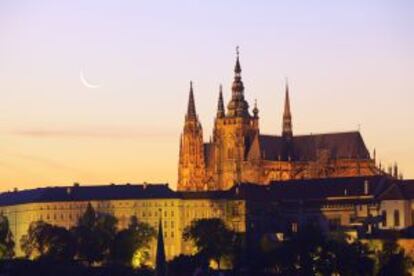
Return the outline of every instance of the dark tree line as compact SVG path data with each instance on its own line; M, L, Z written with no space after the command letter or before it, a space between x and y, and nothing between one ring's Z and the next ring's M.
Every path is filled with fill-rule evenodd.
M228 228L222 220L216 218L196 220L183 230L183 240L194 242L198 252L191 256L181 255L169 262L168 269L169 275L192 275L194 271L207 271L210 261L214 260L219 268L230 263L236 275L385 275L408 275L413 266L413 262L397 244L395 239L384 241L382 251L376 251L359 241L349 242L344 234L326 234L313 224L300 228L299 232L282 241L270 237L266 235L253 246L246 243L247 237ZM27 234L21 238L21 247L27 257L32 259L65 262L80 260L90 264L117 264L124 267L132 265L135 258L141 259L144 255L136 256L138 252L146 250L157 232L149 225L138 221L136 217L131 217L128 228L117 231L117 219L111 215L98 213L89 204L85 212L79 219L77 225L69 230L43 221L36 221L31 224ZM10 259L14 257L14 243L8 220L4 215L0 215L0 259Z
M87 262L90 265L96 263L114 263L129 266L133 265L133 258L137 251L147 249L151 241L155 236L155 231L149 224L145 223L139 222L135 216L131 217L128 228L118 231L117 226L118 221L115 217L109 214L95 212L91 204L88 204L86 211L78 220L77 225L69 230L63 227L52 225L43 221L38 221L31 223L27 234L22 237L21 242L21 247L27 258L40 259L46 259L54 261L70 261L75 259Z
M187 256L181 255L170 262L170 271L172 275L190 275L192 271L202 268L208 271L208 262L213 259L220 265L220 261L224 258L231 259L233 266L233 271L241 275L378 275L382 276L389 275L409 275L413 265L412 261L397 244L395 240L384 241L382 251L375 251L358 240L350 242L345 234L340 232L328 234L312 224L307 225L289 238L282 241L265 236L254 246L246 249L245 236L234 232L227 228L224 222L219 219L203 219L195 221L185 229L182 237L186 240L192 240L198 252L195 256ZM179 270L184 267L190 268L186 274Z

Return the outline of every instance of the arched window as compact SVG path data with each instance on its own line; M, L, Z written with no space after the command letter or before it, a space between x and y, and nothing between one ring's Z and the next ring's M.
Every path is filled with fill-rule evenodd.
M396 227L400 226L400 217L399 210L394 210L394 226L396 226Z

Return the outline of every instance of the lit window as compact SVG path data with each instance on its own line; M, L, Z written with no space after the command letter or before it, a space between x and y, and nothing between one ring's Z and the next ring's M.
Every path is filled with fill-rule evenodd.
M387 226L387 217L386 213L387 214L385 210L383 210L382 213L382 217L383 221L382 222L382 226L385 227Z
M171 233L170 237L173 238L174 238L174 232L171 232Z
M399 210L394 210L394 224L396 227L400 226L400 217Z

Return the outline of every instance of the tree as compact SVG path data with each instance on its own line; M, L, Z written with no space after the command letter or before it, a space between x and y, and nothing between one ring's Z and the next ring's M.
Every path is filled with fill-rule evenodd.
M12 232L11 233L9 222L7 217L2 214L0 216L0 259L9 259L14 257L14 245L15 245Z
M212 259L216 261L219 269L220 269L220 262L222 257L229 256L233 253L233 249L235 245L236 233L227 228L225 224L221 219L215 218L207 219L194 220L191 225L185 228L183 234L184 241L192 240L197 248L199 254L208 260Z
M139 222L135 216L130 217L130 222L128 228L120 231L116 235L114 241L111 248L111 260L115 262L123 264L129 266L139 266L145 259L145 255L144 250L149 248L149 244L156 235L156 231L153 227L146 223ZM132 262L135 255L136 262ZM138 256L139 254L142 258L142 259Z
M313 224L309 224L300 229L300 231L286 241L280 242L275 242L268 252L261 252L255 260L262 264L260 269L277 274L286 275L373 275L374 262L371 257L371 253L368 247L357 241L350 244L345 233L337 233L337 235L326 235L320 228Z
M91 264L95 262L101 262L108 258L111 245L114 239L116 233L117 219L113 216L109 214L97 213L95 211L90 203L88 203L85 213L79 218L77 226L71 229L76 241L78 258L85 260Z
M62 227L52 225L42 221L35 221L30 224L28 233L21 238L21 247L28 258L46 258L56 260L72 260L74 256L75 252L74 239L70 232L66 229Z
M410 271L413 266L413 261L407 256L405 254L403 249L399 247L395 240L390 240L383 243L383 250L379 253L378 258L380 266L378 275L382 276L383 275L410 275Z
M22 236L21 241L21 248L25 253L26 257L30 258L31 257L37 258L37 257L45 255L47 249L48 235L49 226L46 222L42 221L35 221L30 224L27 234Z

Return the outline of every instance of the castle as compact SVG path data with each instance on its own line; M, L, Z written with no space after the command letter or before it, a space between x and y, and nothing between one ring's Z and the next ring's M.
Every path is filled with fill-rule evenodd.
M246 182L262 184L268 184L272 181L279 181L295 179L332 178L338 177L379 175L382 170L375 165L375 155L371 158L359 131L349 132L293 136L292 117L290 108L289 89L286 83L286 90L281 135L264 135L260 133L259 124L259 112L256 103L250 114L248 103L245 99L238 51L235 65L231 99L225 111L222 89L220 85L218 104L212 139L210 142L204 143L202 127L196 112L193 88L191 82L187 113L185 117L184 129L180 139L178 178L178 190L188 191L211 190L223 190L232 187L235 183Z

